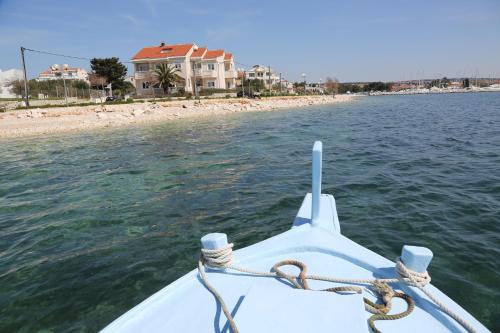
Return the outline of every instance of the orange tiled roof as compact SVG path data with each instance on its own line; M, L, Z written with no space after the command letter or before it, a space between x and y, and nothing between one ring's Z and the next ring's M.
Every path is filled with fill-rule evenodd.
M222 56L224 56L224 50L208 50L203 58L204 59L213 59Z
M167 57L178 57L185 56L193 46L193 44L179 44L175 45L168 45L160 46L146 47L142 49L132 58L133 60L144 59L169 58Z
M225 53L224 60L228 60L232 59L233 56L232 53Z
M205 53L207 51L207 47L199 47L198 49L194 51L191 55L191 57L202 57Z

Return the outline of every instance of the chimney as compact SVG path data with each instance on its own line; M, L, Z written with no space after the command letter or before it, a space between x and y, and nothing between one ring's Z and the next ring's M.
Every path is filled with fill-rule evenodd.
M166 45L164 41L161 41L160 46L162 47Z

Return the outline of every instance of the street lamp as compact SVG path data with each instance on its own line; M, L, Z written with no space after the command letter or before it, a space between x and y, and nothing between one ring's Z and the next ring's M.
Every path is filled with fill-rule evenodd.
M304 83L304 94L306 94L306 75L307 74L303 73L301 75L303 79Z
M54 64L51 68L51 70L55 72L59 72L61 75L63 80L65 97L65 102L66 106L68 106L67 91L65 79L65 73L67 70L69 66L66 64L64 64L62 68L58 64Z

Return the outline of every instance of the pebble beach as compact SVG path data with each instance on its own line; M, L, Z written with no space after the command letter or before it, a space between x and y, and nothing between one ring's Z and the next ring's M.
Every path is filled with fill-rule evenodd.
M24 110L12 110L0 114L0 138L4 139L9 138L33 136L62 133L71 131L88 130L145 123L156 123L192 117L220 116L234 113L264 111L275 111L281 109L314 105L341 103L350 101L355 97L350 95L338 95L334 96L276 97L257 100L239 99L184 100L180 101L157 102L151 101L139 103L121 104L100 104L85 106L42 108L35 108Z

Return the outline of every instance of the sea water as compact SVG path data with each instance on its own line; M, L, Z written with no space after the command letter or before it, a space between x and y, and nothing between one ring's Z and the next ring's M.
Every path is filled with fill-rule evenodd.
M288 230L306 192L310 191L311 148L314 140L322 140L324 148L323 192L335 195L343 235L394 261L405 243L432 248L434 257L429 270L435 284L493 331L500 331L500 208L500 93L478 93L469 94L364 97L348 103L178 121L171 123L53 136L0 141L0 332L95 332L129 309L196 266L201 236L211 232L225 232L238 249Z

